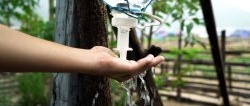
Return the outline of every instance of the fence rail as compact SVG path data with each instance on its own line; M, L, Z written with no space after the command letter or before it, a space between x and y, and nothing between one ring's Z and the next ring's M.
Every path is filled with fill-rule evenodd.
M237 71L232 69L232 67L250 67L250 62L225 62L225 67L226 67L224 72L227 85L228 92L230 96L232 96L236 98L242 98L239 100L237 99L239 102L250 105L249 101L250 99L250 86L244 86L244 84L249 85L250 85L250 73L245 71ZM218 79L216 75L216 74L208 76L204 75L194 75L190 74L192 75L183 75L182 78L184 79L185 83L181 88L181 93L188 93L203 96L205 96L209 98L218 98L219 100L220 95L219 90ZM214 64L212 60L204 60L198 59L192 60L182 59L182 64L202 65L206 65L213 66ZM161 74L162 73L168 72L165 70L171 70L174 72L171 74L175 73L174 67L168 64L166 64L170 62L175 63L177 59L170 58L166 58L165 61L167 63L165 63L160 66L161 70ZM250 51L227 51L226 54L231 55L239 55L246 54L250 53ZM215 73L215 69L193 68L197 71L204 72ZM166 88L170 87L170 83L173 83L175 79L175 75L171 75L173 77L168 77L167 81L167 85L164 87ZM189 98L181 97L181 99L187 99L190 101L200 102L197 100L193 100ZM203 101L204 104L207 104L220 105L220 103L210 103L208 102L206 103ZM175 96L166 94L161 94L172 98ZM203 81L191 81L195 79L206 80L205 82ZM163 52L168 53L172 51L164 50ZM203 53L207 54L210 52L204 52ZM242 77L238 77L240 76L244 76L244 78ZM186 79L190 79L192 80L185 80ZM240 83L245 83L243 84L238 84ZM216 83L211 83L211 82L215 82ZM177 98L177 96L174 97ZM210 94L205 94L208 93Z

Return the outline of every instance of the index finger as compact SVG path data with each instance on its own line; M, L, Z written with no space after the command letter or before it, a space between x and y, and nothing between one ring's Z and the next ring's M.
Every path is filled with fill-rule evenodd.
M164 57L163 56L159 56L155 57L153 55L149 55L146 57L141 59L137 62L138 64L136 67L136 71L137 69L136 74L137 74L141 73L151 68L152 67L153 67L159 64L164 61Z

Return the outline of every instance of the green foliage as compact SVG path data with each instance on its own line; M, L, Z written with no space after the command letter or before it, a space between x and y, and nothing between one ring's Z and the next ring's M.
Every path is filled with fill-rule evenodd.
M20 106L49 106L49 105L48 101L50 96L48 94L46 91L46 80L48 77L48 75L41 73L24 73L26 74L22 74L18 76L17 75L17 80L19 84L18 87L21 94L21 97L19 103Z
M177 73L175 74L177 75L173 75L177 78L171 83L173 84L171 84L173 88L179 87L183 87L185 83L183 79L183 76L193 71L194 71L194 65L189 64L185 67L181 67L181 70ZM183 49L181 50L177 49L173 49L173 52L172 50L171 54L178 55L182 55L183 57L184 58L190 60L192 59L201 52L200 50L196 49ZM180 63L176 62L175 62L174 66L174 70L177 70L177 65Z
M34 36L44 39L48 40L53 41L54 37L53 36L55 32L55 20L53 19L47 22L44 21L38 14L34 13L29 13L31 14L24 14L21 18L20 20L22 24L20 30L21 31L31 35Z
M117 41L113 40L114 41L109 41L109 48L114 49L112 48L116 48L117 45Z
M10 97L5 95L0 94L0 106L9 106L11 104Z
M121 84L116 81L112 80L111 83L112 97L113 98L112 101L112 106L125 106L126 104L126 96L127 96L125 91L124 90L121 86Z
M242 55L243 56L240 56L236 58L228 58L227 61L229 62L233 62L244 63L248 63L250 60L250 56L246 56Z
M185 85L185 81L183 80L183 76L189 74L187 73L192 73L190 72L194 71L194 65L190 65L190 64L185 67L182 67L180 72L175 75L172 75L176 77L176 78L171 84L172 87L174 88L179 87L183 87Z
M183 87L185 84L184 80L182 78L182 74L178 74L176 77L176 78L171 84L172 88Z
M27 15L34 14L34 9L37 5L39 0L1 0L0 3L0 21L1 21L5 24L9 26L11 25L11 19L15 19L19 21L21 21L25 18L22 18Z
M166 17L170 18L170 21L166 21L166 23L164 23L168 26L171 26L171 23L178 21L180 24L180 28L181 32L185 31L185 46L189 45L193 46L194 44L198 44L205 48L205 44L199 40L195 38L193 34L191 32L194 26L197 25L203 25L203 21L196 16L196 14L200 9L199 0L156 0L153 5L153 9L155 10L155 14L160 17Z
M55 20L53 20L53 19L47 22L46 22L34 11L36 7L38 4L39 0L1 0L0 3L0 21L4 24L11 26L11 22L13 19L16 20L21 23L21 28L20 30L25 33L44 39L48 40L53 41L53 37L55 28Z
M55 28L55 21L53 20L46 22L45 23L42 19L41 20L39 16L34 16L36 17L31 18L29 21L22 25L21 29L20 29L21 31L31 35L34 36L44 39L51 41L53 41L54 37L55 30L54 26Z
M201 53L199 52L203 52L199 49L191 48L193 49L181 49L183 50L176 49L172 49L171 53L170 54L177 56L178 55L182 55L185 59L189 59L190 60L197 56L199 54Z
M160 74L162 75L156 75L154 78L155 83L157 88L160 88L166 85L166 80L169 75L165 74Z

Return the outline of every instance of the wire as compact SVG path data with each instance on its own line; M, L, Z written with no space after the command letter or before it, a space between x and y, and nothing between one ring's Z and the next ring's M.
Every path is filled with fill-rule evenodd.
M158 22L153 22L142 26L138 26L140 29L144 29L145 27L154 26L159 26L163 24L165 22L162 19L154 15L144 12L147 7L153 2L153 0L149 1L147 5L143 8L140 10L133 10L130 8L130 4L129 0L123 0L127 2L127 8L121 7L113 7L107 3L104 1L106 0L103 0L105 4L106 3L110 8L123 13L126 14L131 17L135 18L139 20L139 18L140 18L144 15L145 15L151 18L152 19L156 20L159 22L157 23Z
M154 15L150 14L146 12L141 12L142 15L146 15L152 18L153 19L157 20L160 24L163 24L164 23L162 19Z
M128 10L131 11L130 9L130 5L128 4L130 4L128 0L125 0L127 3Z
M140 26L138 26L138 28L143 29L146 27L155 26L159 26L163 25L164 21L160 18L154 15L150 14L146 12L142 12L139 14L144 15L145 15L151 18L152 19L156 20L159 22L154 22L150 23Z

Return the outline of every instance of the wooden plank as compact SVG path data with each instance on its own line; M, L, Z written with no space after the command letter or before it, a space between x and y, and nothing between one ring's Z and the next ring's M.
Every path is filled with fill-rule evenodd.
M205 60L198 60L200 59L193 60L189 60L183 59L182 62L185 63L193 64L198 65L213 65L215 64L211 61ZM236 66L249 67L250 65L250 63L246 62L240 62L242 63L234 62L226 62L225 65ZM165 61L168 62L172 62L176 61L176 59L170 58L166 58Z
M188 103L192 102L199 103L203 105L216 106L220 105L220 102L218 98L209 98L205 96L192 94L188 93L183 93L183 95L181 99L178 101L185 102L190 102ZM177 96L176 92L168 92L160 90L160 94L163 96L167 96L169 99L173 99L177 100L176 94Z
M181 88L182 90L186 92L198 95L204 95L206 94L202 94L198 92L214 93L217 94L218 92L218 86L212 86L204 84L205 85L190 84L186 84L182 87ZM244 90L246 91L239 90L235 88L232 89L234 90L230 90L229 93L231 95L241 97L246 99L250 99L250 93L248 89L248 91ZM206 95L208 97L218 97L216 96ZM160 89L162 90L167 89L166 87L164 88L164 87ZM166 90L169 91L171 91L171 89Z
M225 54L228 55L237 55L250 54L250 51L244 50L236 50L232 51L228 50L230 51L225 51ZM207 55L212 53L209 51L202 51L198 53L202 54L206 54ZM162 53L173 53L173 51L171 50L163 50Z

